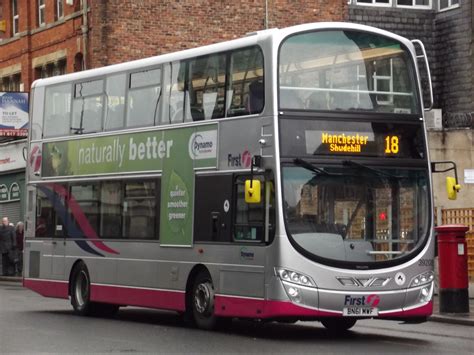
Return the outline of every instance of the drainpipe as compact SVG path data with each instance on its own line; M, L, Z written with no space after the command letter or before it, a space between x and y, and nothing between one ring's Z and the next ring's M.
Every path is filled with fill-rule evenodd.
M265 0L265 29L268 29L268 0Z
M82 4L83 6L82 8L83 24L81 28L82 29L83 49L83 56L82 69L85 70L87 69L88 47L88 15L87 10L88 12L88 7L87 0L82 0Z

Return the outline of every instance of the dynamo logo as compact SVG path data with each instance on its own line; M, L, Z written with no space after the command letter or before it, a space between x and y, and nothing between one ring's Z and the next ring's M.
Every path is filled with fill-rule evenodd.
M188 147L189 153L190 158L194 160L206 159L217 158L217 130L212 131L207 131L203 132L193 133L190 138Z

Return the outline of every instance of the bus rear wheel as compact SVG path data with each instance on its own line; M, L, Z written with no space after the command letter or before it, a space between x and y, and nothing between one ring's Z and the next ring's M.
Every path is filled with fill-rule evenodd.
M320 321L327 330L336 332L337 331L346 331L353 327L356 323L357 319L347 318L328 318Z
M87 268L83 262L79 262L75 267L72 274L71 281L71 304L73 308L75 313L79 315L84 316L90 315L92 310L92 306L90 300L90 281L89 274Z
M191 298L192 300L191 304L193 320L198 328L209 330L215 329L218 323L219 318L214 313L214 304L215 292L211 277L208 272L200 272L195 279L193 285Z
M119 309L119 305L90 302L90 277L86 266L83 262L79 262L74 269L71 279L71 303L75 313L82 316L88 316L92 315L109 317L115 315Z

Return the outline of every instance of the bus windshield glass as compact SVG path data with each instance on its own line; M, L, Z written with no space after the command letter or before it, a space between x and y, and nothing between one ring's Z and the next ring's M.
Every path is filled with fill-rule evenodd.
M288 234L294 243L308 255L330 260L341 265L348 262L370 264L398 259L415 251L428 237L429 190L426 169L388 168L370 166L348 160L341 165L315 165L308 161L296 158L293 164L283 165L284 210Z
M399 41L371 33L344 30L330 30L305 33L291 36L282 43L279 54L279 107L283 110L336 111L360 111L401 114L420 114L420 110L415 77L414 66L407 49Z

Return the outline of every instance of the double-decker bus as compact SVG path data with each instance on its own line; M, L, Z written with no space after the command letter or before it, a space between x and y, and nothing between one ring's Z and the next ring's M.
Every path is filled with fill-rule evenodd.
M319 320L329 329L349 330L360 318L398 319L410 322L424 321L432 312L434 249L431 180L416 43L389 32L370 27L346 23L317 23L257 32L240 39L111 66L35 81L31 90L32 103L28 166L24 285L44 296L69 299L76 314L113 314L122 306L137 306L178 311L206 330L235 317L278 321Z

